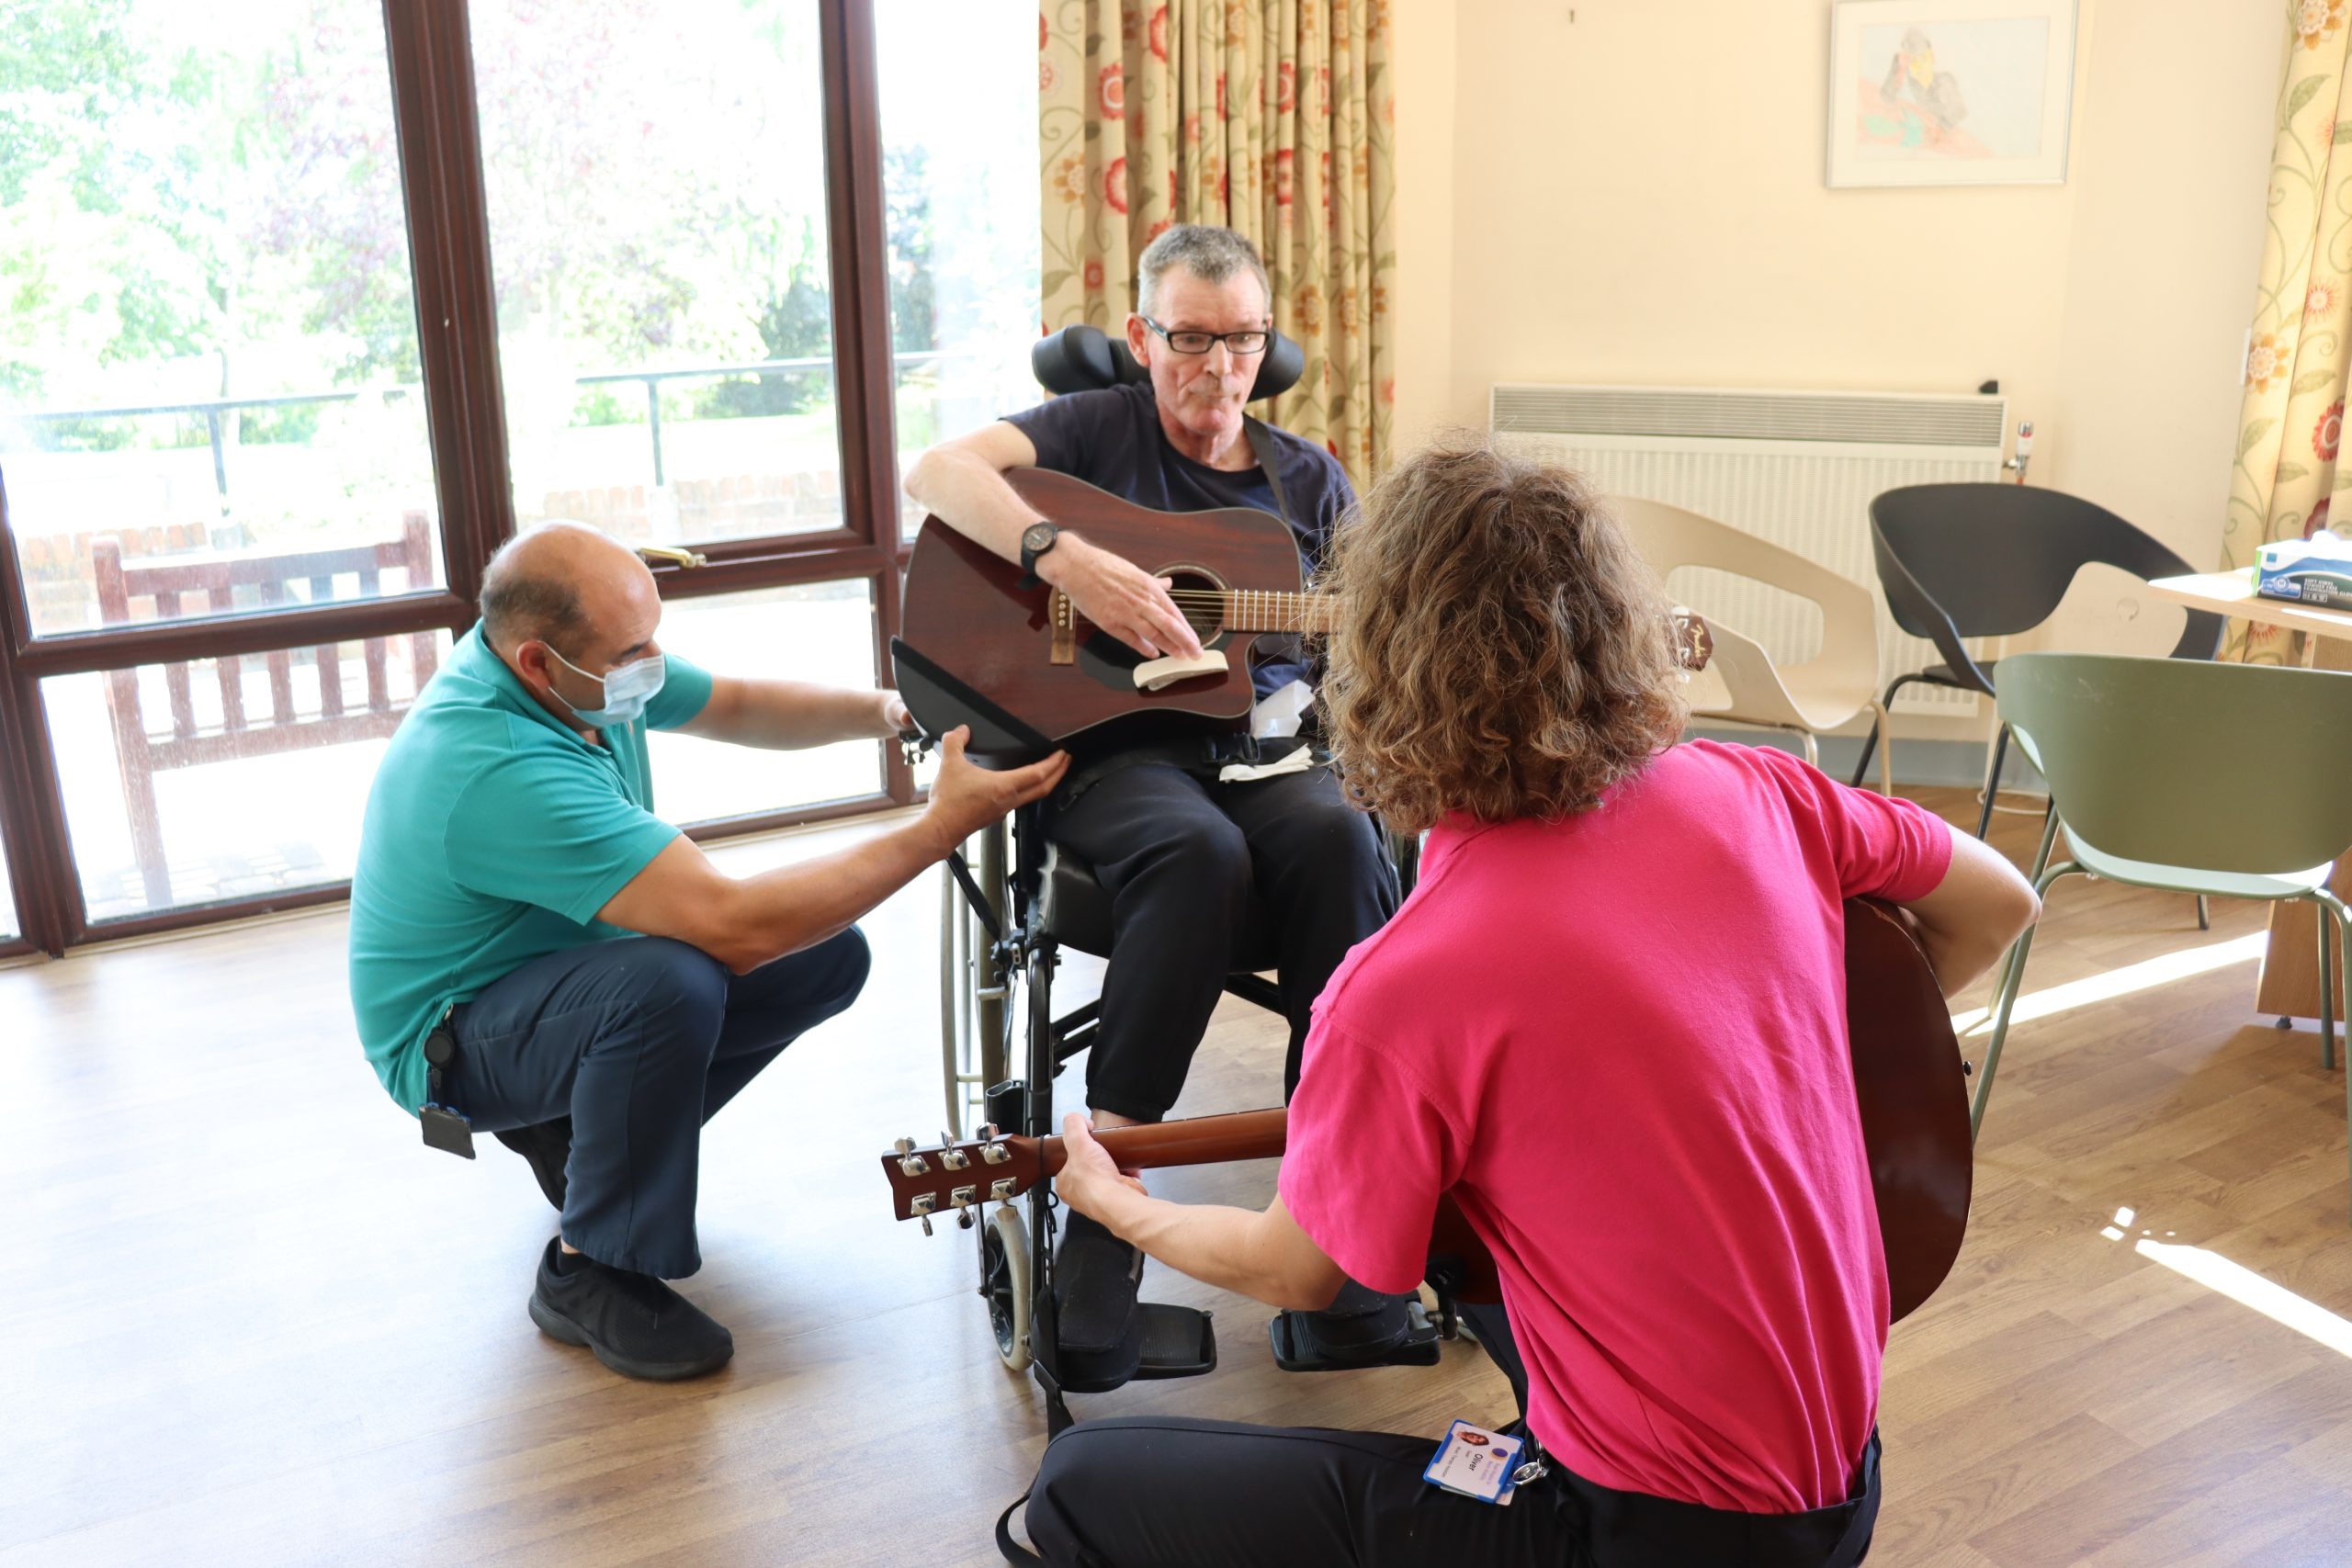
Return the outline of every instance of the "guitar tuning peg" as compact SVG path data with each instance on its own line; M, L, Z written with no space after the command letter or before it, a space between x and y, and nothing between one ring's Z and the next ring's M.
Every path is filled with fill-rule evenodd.
M958 1229L970 1230L975 1224L973 1213L969 1208L959 1208L957 1212Z
M982 1137L984 1141L994 1141L1001 1135L998 1124L991 1122L984 1124L982 1128Z
M894 1141L892 1151L902 1157L910 1153L915 1145L912 1138L902 1136Z
M956 1140L950 1133L944 1129L939 1133L938 1143L943 1147L955 1144Z
M927 1216L920 1216L920 1223L922 1232L927 1238L934 1234L931 1219Z

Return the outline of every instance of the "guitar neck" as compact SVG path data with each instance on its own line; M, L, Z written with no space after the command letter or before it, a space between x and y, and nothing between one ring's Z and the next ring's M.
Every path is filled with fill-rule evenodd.
M1336 595L1309 592L1246 590L1214 592L1221 628L1247 635L1270 632L1327 635L1340 630L1340 601ZM1679 608L1672 616L1679 660L1686 671L1695 672L1707 667L1713 646L1702 617Z
M1314 635L1331 633L1339 628L1338 601L1334 596L1309 592L1245 590L1215 592L1223 628L1247 634L1275 632Z
M1123 1169L1142 1169L1276 1157L1283 1154L1287 1111L1272 1109L1098 1131L1095 1136ZM1037 1141L1046 1176L1057 1175L1067 1161L1064 1139L1051 1134Z

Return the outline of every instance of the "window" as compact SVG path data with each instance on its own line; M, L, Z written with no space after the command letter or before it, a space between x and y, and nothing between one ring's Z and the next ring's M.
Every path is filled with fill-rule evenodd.
M1027 355L1037 335L1040 232L1037 163L1037 57L1031 7L956 0L889 0L876 13L899 471L927 446L1039 400Z
M690 545L707 567L656 567L679 650L726 674L775 671L867 686L884 679L905 532L896 476L922 446L1035 399L1025 368L1037 297L1033 5L995 0L0 0L0 868L25 894L22 941L44 949L342 895L375 760L414 692L471 622L482 563L520 525L567 515L644 546ZM916 775L880 743L717 758L689 737L656 740L656 800L678 820L739 830L912 799Z
M516 520L570 516L633 540L677 544L832 530L842 526L831 302L818 7L814 0L674 0L666 4L546 5L539 0L481 0L470 10Z
M42 689L87 919L95 925L183 906L261 898L350 877L368 784L394 726L448 648L447 634L416 636L51 678Z
M232 7L172 0L79 0L8 28L9 92L0 98L0 276L7 279L7 310L0 314L0 455L33 632L42 635L394 593L432 585L440 549L382 16L368 0L270 0ZM126 597L123 573L167 567L179 587Z

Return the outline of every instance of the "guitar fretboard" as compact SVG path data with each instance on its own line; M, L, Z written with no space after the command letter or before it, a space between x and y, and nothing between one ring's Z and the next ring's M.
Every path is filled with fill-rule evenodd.
M1331 595L1278 591L1227 591L1216 593L1221 623L1227 629L1246 633L1280 632L1325 635L1339 628L1338 600Z

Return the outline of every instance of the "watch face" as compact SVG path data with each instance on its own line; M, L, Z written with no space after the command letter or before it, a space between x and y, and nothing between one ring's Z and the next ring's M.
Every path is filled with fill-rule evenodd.
M1057 536L1057 529L1048 523L1038 523L1029 526L1023 535L1023 547L1033 554L1043 551L1050 546Z

